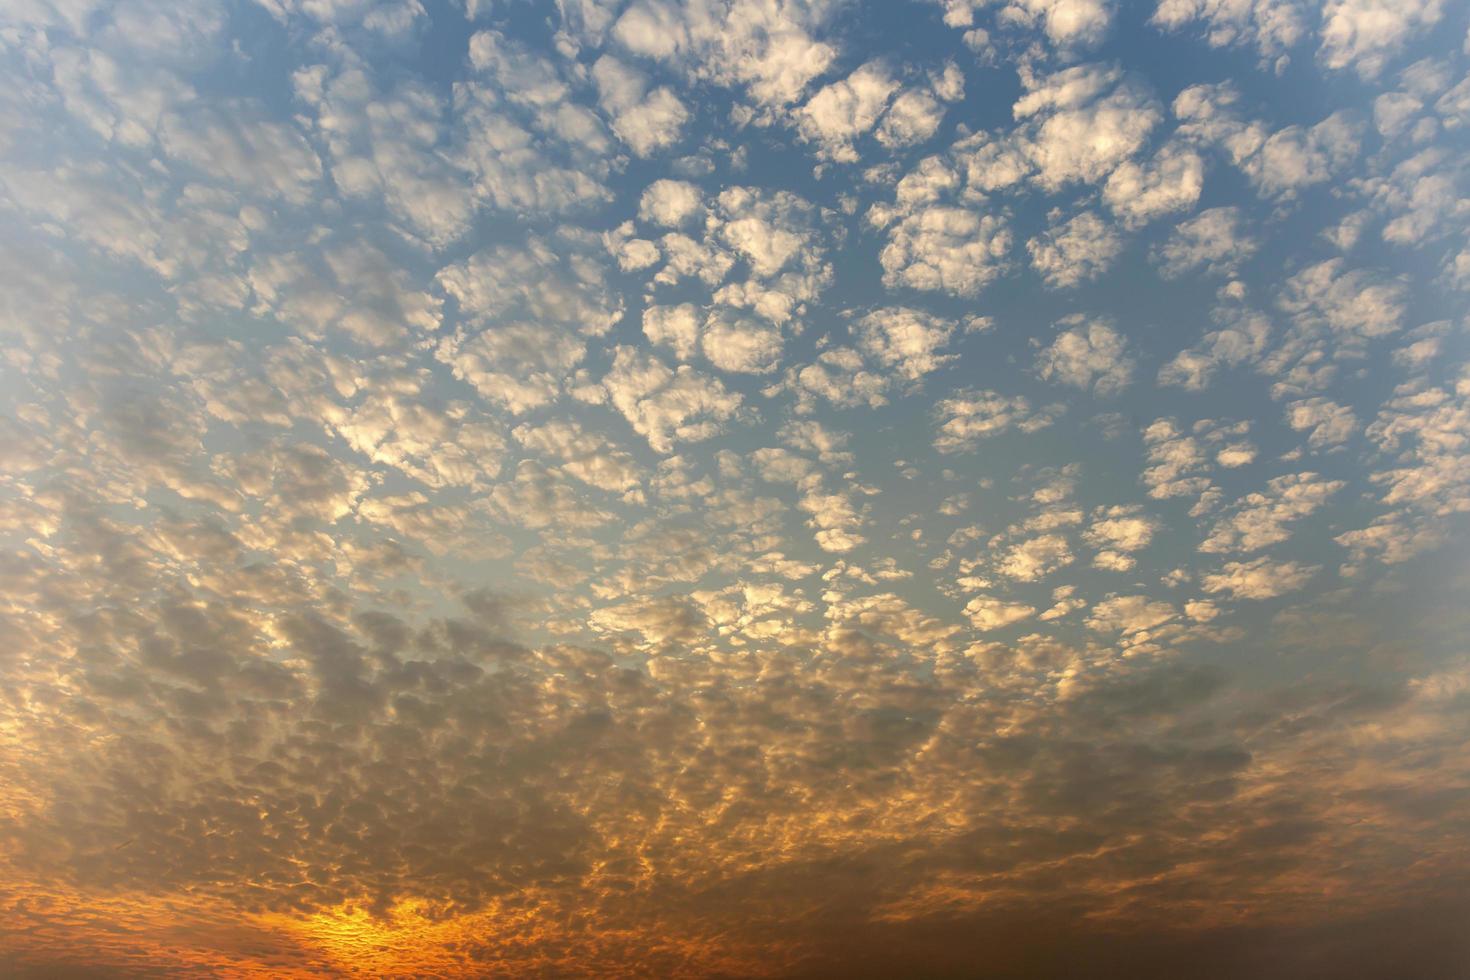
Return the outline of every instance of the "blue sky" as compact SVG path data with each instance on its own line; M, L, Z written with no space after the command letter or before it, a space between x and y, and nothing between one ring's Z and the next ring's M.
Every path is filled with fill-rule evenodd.
M1464 892L1466 512L1470 510L1467 13L1444 0L1101 0L436 2L412 0L21 0L0 11L0 520L5 566L0 747L3 942L27 968L504 972L846 973L846 938L891 930L891 946L943 973L964 939L1019 917L1088 944L1113 929L1171 952L1180 928L1196 961L1222 929L1261 929L1284 976L1296 930L1432 908ZM1335 932L1339 965L1367 962ZM1218 975L1264 975L1225 956Z

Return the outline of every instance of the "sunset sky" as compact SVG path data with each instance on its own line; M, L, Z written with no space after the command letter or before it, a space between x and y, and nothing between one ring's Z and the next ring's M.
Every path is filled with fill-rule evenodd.
M1451 0L0 0L0 977L799 977L1470 978L1470 4Z

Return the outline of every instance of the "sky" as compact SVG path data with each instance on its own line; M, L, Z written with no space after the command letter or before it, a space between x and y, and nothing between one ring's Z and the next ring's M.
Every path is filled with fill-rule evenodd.
M0 974L23 977L316 976L1443 978L1470 977L1470 307L1470 7L1447 0L6 0L0 27Z

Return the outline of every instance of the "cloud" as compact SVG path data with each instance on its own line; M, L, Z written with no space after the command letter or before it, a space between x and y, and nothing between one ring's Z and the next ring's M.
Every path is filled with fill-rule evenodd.
M1103 188L1103 200L1127 227L1137 227L1164 215L1184 210L1193 206L1201 194L1204 177L1204 161L1199 154L1171 141L1161 148L1145 163L1129 160L1123 161L1109 176Z
M1201 580L1204 591L1211 594L1224 593L1235 599L1264 600L1278 597L1303 588L1320 570L1320 566L1308 565L1294 561L1277 561L1264 557L1244 562L1227 562L1220 572L1205 574Z
M634 490L642 484L644 476L641 468L630 454L614 445L599 433L588 431L574 421L554 421L539 425L523 424L516 427L512 434L517 444L560 461L562 471L587 484L611 492L624 493Z
M1174 607L1167 602L1155 601L1141 595L1111 597L1096 604L1085 623L1090 629L1100 632L1121 632L1125 634L1135 634L1154 629L1175 619L1178 614Z
M788 383L797 391L799 410L810 411L815 397L820 396L838 407L854 407L860 405L876 407L887 403L886 391L890 381L884 374L868 370L863 358L856 350L846 347L834 347L822 352L809 364L793 368L788 373Z
M669 975L1033 974L1452 974L1466 891L1462 825L1470 682L1456 569L1470 497L1463 293L1463 19L1450 11L1353 13L1376 37L1332 41L1318 12L1280 0L1148 4L1137 18L1109 2L952 1L893 12L904 34L853 28L877 9L847 0L564 0L535 11L397 0L272 0L258 11L178 0L47 0L0 5L0 169L0 780L6 785L0 948L20 975ZM1167 67L1202 55L1224 74L1180 92ZM1314 106L1272 97L1289 82Z
M1234 107L1241 97L1231 83L1193 85L1179 94L1172 105L1175 116L1181 121L1178 133L1205 145L1219 146L1234 165L1242 170L1262 195L1288 200L1307 187L1320 184L1343 172L1359 154L1362 126L1355 112L1336 111L1312 126L1292 125L1270 132L1265 123L1242 121Z
M1105 322L1092 321L1061 332L1051 344L1038 352L1035 369L1041 378L1091 391L1098 396L1113 395L1127 387L1131 380L1136 361L1126 354L1127 344L1126 339ZM1083 324L1081 318L1070 318L1060 325Z
M1143 513L1139 505L1116 505L1097 510L1083 535L1084 541L1100 551L1093 561L1095 565L1113 570L1122 571L1131 569L1137 561L1131 553L1145 549L1163 529L1163 525L1155 518Z
M717 11L703 7L686 8L660 0L636 0L610 25L613 38L632 53L661 61L683 70L692 79L739 88L758 105L770 108L789 105L799 99L809 83L827 70L838 53L834 47L812 36L823 28L833 9L827 4L791 4L757 0L734 0ZM591 28L592 16L583 21L583 35L590 41L602 41Z
M1003 221L991 215L954 207L929 207L902 218L890 231L889 239L880 256L884 284L891 288L905 287L922 291L940 291L967 297L975 296L1007 268L1006 257L1011 247L1011 235Z
M859 136L870 131L886 108L893 93L899 86L882 63L872 62L859 67L846 78L833 83L816 92L797 113L799 131L810 141L818 144L822 156L841 162L854 162L859 158L852 142Z
M1163 29L1176 31L1197 23L1201 26L1205 41L1214 48L1252 43L1263 57L1276 57L1297 45L1309 32L1309 6L1300 0L1250 0L1246 3L1227 0L1159 0L1149 22Z
M955 328L954 322L906 307L886 307L866 314L855 323L854 328L861 349L880 364L894 370L903 380L914 381L956 359L956 355L945 355L937 352L949 342Z
M1312 398L1289 403L1286 407L1287 420L1292 429L1298 431L1310 430L1308 445L1313 448L1342 444L1358 430L1356 415L1350 409L1324 398Z
M1000 560L996 569L1006 577L1027 582L1037 581L1050 573L1071 563L1074 557L1065 536L1057 534L1045 534L1015 544Z
M1045 190L1054 190L1073 182L1098 183L1139 150L1160 119L1160 112L1148 91L1117 69L1099 65L1081 65L1048 75L1025 79L1025 92L1012 108L1017 121L1028 121L1015 145L1035 169L1034 180Z
M706 358L718 369L729 372L763 374L775 370L779 363L782 350L780 333L774 329L751 319L735 317L720 310L711 314L703 329L701 347Z
M1265 353L1272 334L1271 323L1265 315L1231 306L1221 306L1212 311L1212 317L1223 324L1219 329L1206 332L1194 346L1181 352L1159 369L1158 380L1161 385L1182 387L1188 390L1200 391L1207 388L1220 368L1257 363Z
M1058 406L1048 406L1036 411L1027 399L1021 396L1004 396L992 391L967 391L939 401L934 411L939 424L934 446L941 454L972 450L981 439L993 436L1014 428L1024 433L1034 432L1052 424L1060 412Z
M627 420L636 432L645 437L656 452L671 453L675 442L696 442L713 437L739 409L742 399L738 393L729 391L718 381L700 374L686 365L671 369L658 359L628 347L617 347L614 352L612 367L602 381L611 403Z
M1082 212L1061 225L1055 225L1042 235L1028 241L1027 246L1033 266L1051 288L1070 287L1101 277L1123 246L1119 237L1092 212Z
M688 110L670 88L663 86L650 90L647 79L642 73L610 55L603 55L592 67L592 76L598 88L600 104L609 115L612 129L638 157L647 157L676 143L689 116Z
M322 171L320 160L295 127L261 118L261 111L248 103L214 109L198 108L168 115L160 121L158 138L166 154L194 170L236 188L300 205L309 199Z
M1151 258L1160 268L1160 274L1167 278L1176 278L1199 271L1212 276L1227 276L1236 274L1239 264L1257 251L1258 243L1240 230L1241 214L1237 207L1220 207L1206 210L1176 227L1167 241L1152 253Z
M653 182L643 191L639 206L639 218L669 227L679 227L702 211L702 196L698 188L688 182L668 179L661 179Z
M1276 477L1269 482L1267 491L1247 494L1231 505L1227 516L1217 522L1210 534L1200 546L1200 551L1208 553L1233 553L1253 551L1289 540L1290 532L1286 525L1307 517L1322 507L1331 496L1343 488L1343 481L1325 480L1315 473L1305 472Z
M1328 0L1322 11L1321 44L1318 53L1319 60L1330 69L1354 68L1364 78L1375 78L1409 38L1439 23L1444 8L1441 0L1411 0L1390 6L1368 0Z
M991 6L999 6L998 20L1002 25L1041 30L1053 44L1060 47L1093 45L1101 41L1110 29L1114 13L1113 5L1103 0L998 0L934 0L945 8L944 22L951 27L970 28L975 22L976 12Z
M964 612L976 629L983 631L990 631L1003 628L1024 620L1035 614L1035 607L985 596L977 596L966 604Z

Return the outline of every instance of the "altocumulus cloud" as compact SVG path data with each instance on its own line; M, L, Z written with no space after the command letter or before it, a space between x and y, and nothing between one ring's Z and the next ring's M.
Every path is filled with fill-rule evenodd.
M1470 467L1467 11L1436 0L1118 4L1102 0L583 0L536 7L493 3L80 0L5 5L0 28L0 972L25 976L824 976L1452 977L1470 972L1463 923L1470 886L1470 662L1464 650Z

